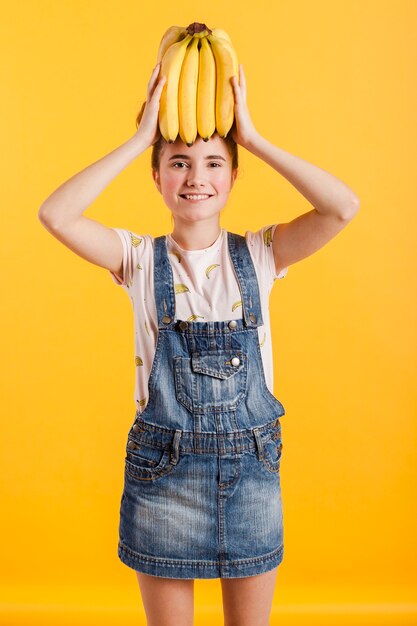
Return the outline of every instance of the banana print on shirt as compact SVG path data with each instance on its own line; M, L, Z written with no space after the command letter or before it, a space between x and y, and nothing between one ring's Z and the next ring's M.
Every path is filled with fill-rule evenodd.
M141 238L136 236L131 232L130 233L131 242L132 246L136 248L142 241L142 239Z
M265 230L263 238L264 239L264 243L268 248L271 244L272 240L272 226Z
M209 275L211 271L217 267L220 267L220 264L211 264L206 268L205 273L208 279L211 277Z
M190 292L189 288L184 284L180 283L176 283L174 287L175 291L175 294L185 293L186 292Z

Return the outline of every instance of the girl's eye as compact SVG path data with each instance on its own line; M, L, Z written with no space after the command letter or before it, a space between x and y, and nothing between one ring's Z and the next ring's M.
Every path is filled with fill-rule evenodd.
M187 165L186 163L182 162L175 162L174 164L173 162L173 167ZM221 164L216 162L210 162L209 165L211 166L213 165L217 167L221 167ZM180 169L183 169L181 166Z

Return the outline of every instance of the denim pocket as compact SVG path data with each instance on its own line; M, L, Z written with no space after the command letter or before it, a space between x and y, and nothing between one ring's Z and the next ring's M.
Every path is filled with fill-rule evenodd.
M138 443L132 439L129 438L126 450L126 457L131 463L141 468L153 468L159 465L162 459L164 451L163 449L154 447L143 443Z
M159 446L155 446L133 438L129 434L126 448L125 471L131 476L139 480L154 480L171 471L175 466L172 460L172 448L171 444L167 444Z
M278 422L278 425L273 426L270 433L264 441L263 439L262 446L263 450L262 453L261 462L268 471L274 473L279 472L283 445L282 443L281 426Z
M236 410L237 406L246 393L247 371L247 355L239 350L218 350L211 352L193 352L191 358L178 356L174 357L174 367L175 389L177 400L191 412L203 412Z

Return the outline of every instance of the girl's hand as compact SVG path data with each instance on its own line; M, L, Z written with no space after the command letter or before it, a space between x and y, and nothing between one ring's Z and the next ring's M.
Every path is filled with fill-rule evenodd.
M135 135L143 141L149 146L153 145L161 136L158 123L158 116L161 92L166 81L166 76L162 76L158 82L158 78L160 67L159 63L153 71L147 87L147 97L138 116L140 123Z
M251 120L247 106L246 99L246 82L242 64L239 64L239 84L235 75L231 79L234 95L234 108L235 118L230 132L232 137L236 142L244 147L248 146L251 140L255 138L258 134Z

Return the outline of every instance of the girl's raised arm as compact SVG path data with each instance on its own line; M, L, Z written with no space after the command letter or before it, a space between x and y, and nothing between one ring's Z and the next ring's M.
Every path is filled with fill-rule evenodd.
M274 259L277 273L282 269L309 256L321 248L346 227L358 211L360 202L354 192L342 181L323 169L275 146L259 135L248 147L251 152L261 158L282 175L313 205L313 209L304 213L287 223L278 223L274 233L273 242Z
M134 136L110 153L73 176L54 191L42 204L38 213L39 220L51 234L81 257L97 265L119 274L122 270L123 248L119 237L114 230L82 214L87 208L104 189L121 171L159 138L158 121L159 101L165 77L157 82L159 65L157 65L148 84L147 98L141 122Z
M287 223L278 223L274 233L273 242L274 259L277 273L292 264L312 254L322 247L345 227L356 214L359 208L360 200L353 191L342 181L323 169L272 144L257 132L250 117L246 101L246 83L242 65L239 65L239 83L234 76L231 80L234 92L235 106L235 120L232 130L232 136L238 143L267 163L283 176L311 203L314 208ZM280 221L278 215L276 222Z

